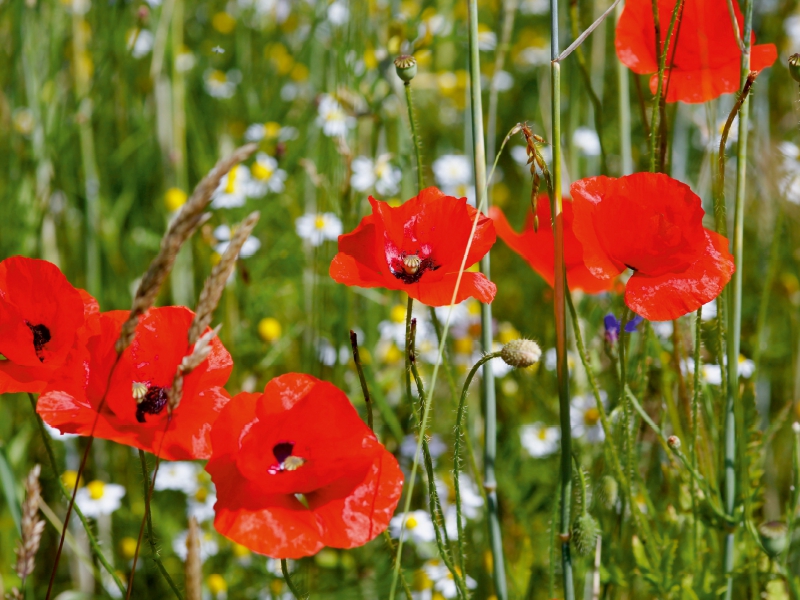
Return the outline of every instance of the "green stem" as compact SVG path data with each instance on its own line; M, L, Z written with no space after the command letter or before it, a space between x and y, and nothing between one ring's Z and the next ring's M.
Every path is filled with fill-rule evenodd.
M567 283L564 259L564 227L562 193L561 123L560 110L561 101L560 78L560 65L556 60L559 54L558 15L558 0L550 0L551 18L551 106L553 165L553 186L551 204L551 213L553 217L554 247L554 305L556 336L557 371L561 433L561 460L560 537L562 544L562 574L565 600L575 600L570 547L570 511L572 480L571 435L569 381L566 341L567 333L565 299Z
M121 593L125 594L125 587L113 567L105 557L93 533L90 525L78 506L74 505L73 509L81 522L85 531L92 551L100 563L111 576ZM49 435L40 416L36 412L36 401L32 393L27 393L34 412L35 417L39 426L41 436L49 459L54 476L65 499L69 499L71 495L71 491L67 490L59 474L58 466ZM78 483L76 479L76 487Z
M726 514L733 519L736 501L736 442L735 409L738 398L738 359L740 351L742 283L743 259L743 221L746 174L749 110L749 96L743 90L739 115L736 190L732 247L732 252L736 269L731 280L729 296L730 302L728 315L727 374L727 394L725 412L725 481L724 494ZM747 0L745 4L744 47L741 62L741 82L743 87L748 81L753 82L750 73L750 65L753 1ZM726 537L723 566L726 579L725 600L731 600L733 593L733 571L735 559L735 530L731 530Z
M288 565L286 559L280 559L281 571L283 575L288 588L296 600L303 600L309 597L301 593L293 583L288 570Z
M359 353L358 347L357 334L352 330L350 330L350 338L354 361L358 375L364 398L367 411L367 423L370 429L374 430L373 421L373 412L371 399Z
M786 510L787 518L787 538L789 542L780 560L784 570L789 573L789 567L788 563L791 543L797 518L798 509L800 508L800 430L794 428L793 424L793 472L794 476L793 481L793 490L790 496L790 500Z
M410 82L405 82L404 85L408 111L413 147L414 145L417 173L418 193L424 188L424 182L421 153L421 146L417 130L416 122L413 107L413 103Z
M586 480L585 475L578 461L577 455L573 454L572 457L578 478L578 483L580 487L579 493L580 497L579 503L581 515L586 515L588 511L588 504Z
M695 324L694 361L694 368L691 411L690 432L689 449L692 468L697 470L697 453L696 449L698 434L699 403L700 385L700 367L702 339L701 335L702 315L702 305L696 312ZM697 510L697 490L693 481L690 489L691 495L693 519L692 524L692 537L693 559L697 562L699 545L699 516Z
M627 175L633 173L634 169L632 156L630 94L628 69L620 60L616 61L617 71L618 89L619 131L621 147L620 149L622 160L622 175ZM615 15L617 22L622 14L623 6L620 2L616 8Z
M508 596L502 540L502 534L499 523L495 470L497 435L497 420L494 375L490 365L483 365L482 387L485 417L484 450L484 488L486 492L489 534L493 563L493 579L497 600L507 600ZM485 143L483 127L480 58L478 39L478 13L477 0L468 0L469 34L469 65L472 132L476 191L479 210L488 208ZM487 354L492 352L493 337L492 326L492 312L490 304L481 304L481 341L483 352ZM480 271L490 279L490 254L487 252L480 261Z
M651 116L650 129L651 134L650 139L650 172L656 172L657 153L656 152L659 127L657 119L661 101L664 74L669 47L677 17L683 6L684 0L679 0L674 7L664 44L663 50L657 47L660 54L657 88ZM658 28L657 0L653 0L655 21Z
M455 431L454 454L453 453L454 467L453 473L454 477L455 499L457 514L458 540L458 545L460 557L460 566L463 572L465 572L465 554L462 541L463 537L462 515L459 472L461 468L461 445L463 422L466 409L466 400L471 383L479 368L493 359L500 356L500 352L495 352L484 356L478 360L469 372L463 386L457 410L457 417Z

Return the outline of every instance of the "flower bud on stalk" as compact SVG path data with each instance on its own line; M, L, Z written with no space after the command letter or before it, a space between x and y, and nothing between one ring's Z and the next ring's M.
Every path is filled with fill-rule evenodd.
M397 75L407 86L417 74L417 61L412 55L401 55L394 60Z
M541 350L537 343L531 340L521 339L511 341L504 345L500 353L501 358L510 366L518 368L523 368L531 366L539 361L541 356Z

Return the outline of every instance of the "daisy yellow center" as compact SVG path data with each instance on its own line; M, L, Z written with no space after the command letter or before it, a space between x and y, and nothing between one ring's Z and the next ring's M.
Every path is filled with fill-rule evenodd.
M103 497L105 485L102 481L94 480L87 485L90 497L95 500L99 500Z
M76 486L77 480L77 472L73 470L67 470L62 474L61 478L64 485L68 490L72 490Z
M219 574L213 574L208 577L207 582L208 587L210 592L215 596L222 593L227 591L227 585L223 576Z
M264 124L264 130L266 138L276 138L280 133L281 127L279 123L272 121Z
M239 166L237 165L232 167L228 175L227 184L225 190L226 194L231 194L235 192L235 187L236 177Z
M199 502L205 502L208 496L208 490L205 488L200 487L195 494L195 499Z
M393 322L400 323L404 323L406 316L406 307L402 305L398 304L391 309L390 318Z
M331 122L341 121L344 120L344 115L341 110L335 109L337 110L332 110L327 113L325 117L326 121Z
M594 408L588 408L584 413L584 420L587 426L592 426L596 425L599 420L600 416L598 409Z
M257 162L252 166L252 173L255 178L264 181L266 181L270 179L273 173L273 170L261 163Z
M418 522L415 517L411 516L410 515L406 521L406 525L407 529L413 529L417 527L418 526Z
M215 70L210 74L209 79L210 83L215 84L224 84L227 80L226 76L224 72L217 70Z
M385 161L379 161L375 167L375 173L376 177L380 179L380 178L384 177L387 171L388 165Z
M545 428L541 428L543 429L540 429L537 435L540 440L545 441L547 438L547 431Z
M320 215L318 215L315 219L314 225L316 229L320 230L324 229L325 225L326 225L326 221L324 217Z

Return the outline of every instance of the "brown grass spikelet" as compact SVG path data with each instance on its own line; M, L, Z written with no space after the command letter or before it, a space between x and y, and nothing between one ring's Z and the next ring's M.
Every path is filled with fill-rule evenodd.
M247 144L237 149L228 157L221 159L208 174L198 184L190 197L173 220L162 240L158 255L153 260L142 278L135 295L129 317L122 327L116 346L117 353L121 354L132 342L139 317L152 306L166 277L171 270L179 250L184 243L198 227L208 220L209 216L203 212L206 208L221 179L235 165L246 159L256 151L258 144Z
M186 600L202 600L202 563L200 551L200 537L201 533L197 521L195 517L190 517L188 534L186 540L187 552L187 556L185 564L185 582Z
M30 471L25 481L26 496L22 506L21 526L22 534L15 550L17 557L17 561L15 569L22 582L20 587L24 589L24 584L27 577L32 574L35 566L35 558L38 551L43 531L46 523L38 517L41 494L41 487L39 481L40 467L37 463Z

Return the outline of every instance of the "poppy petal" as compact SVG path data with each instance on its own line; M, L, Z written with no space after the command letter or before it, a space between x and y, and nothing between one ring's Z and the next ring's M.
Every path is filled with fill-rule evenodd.
M718 296L730 279L735 269L733 258L729 253L727 239L712 231L704 230L707 243L706 250L698 259L683 271L653 276L637 273L632 276L626 285L625 298L626 304L636 313L651 321L663 321L675 319L695 310Z

